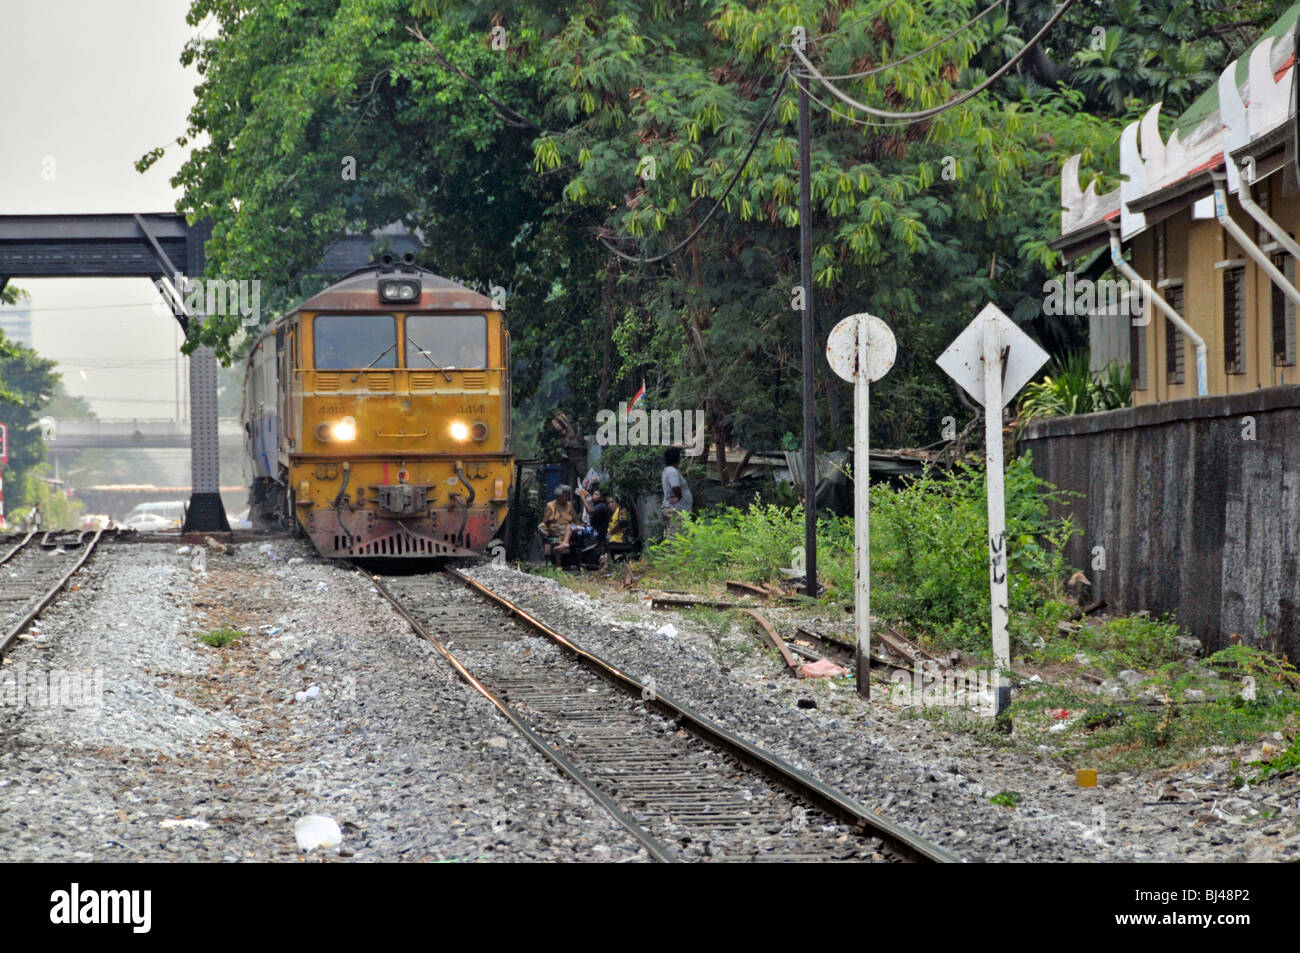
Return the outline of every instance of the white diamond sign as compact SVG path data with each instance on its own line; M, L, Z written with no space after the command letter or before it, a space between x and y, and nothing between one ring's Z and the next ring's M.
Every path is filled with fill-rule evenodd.
M1006 405L1034 376L1049 359L1049 355L994 304L990 302L959 335L935 362L982 406L985 400L983 350L985 319L991 315L996 318L1001 344L1006 351L1002 390L1002 406Z

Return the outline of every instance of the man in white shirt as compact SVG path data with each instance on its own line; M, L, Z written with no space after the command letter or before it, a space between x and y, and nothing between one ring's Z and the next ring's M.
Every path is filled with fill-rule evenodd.
M693 502L691 493L678 467L681 456L681 449L671 446L664 453L665 466L661 479L663 495L661 506L661 514L664 520L664 538L672 538L680 524L680 514L691 511Z

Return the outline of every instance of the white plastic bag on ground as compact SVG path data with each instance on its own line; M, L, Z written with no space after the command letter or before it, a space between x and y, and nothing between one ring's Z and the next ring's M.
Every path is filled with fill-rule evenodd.
M318 849L331 849L339 847L342 841L342 833L336 822L331 817L320 815L306 815L295 822L295 835L299 848L305 851L312 851Z

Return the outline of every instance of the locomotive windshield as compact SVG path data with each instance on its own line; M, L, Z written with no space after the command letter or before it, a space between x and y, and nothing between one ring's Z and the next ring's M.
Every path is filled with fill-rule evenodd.
M314 367L318 369L337 369L396 368L397 362L396 317L388 314L321 314L314 319Z
M457 314L453 315L408 315L406 319L406 367L414 369L433 367L451 369L482 369L486 367L487 338L487 317L481 314Z

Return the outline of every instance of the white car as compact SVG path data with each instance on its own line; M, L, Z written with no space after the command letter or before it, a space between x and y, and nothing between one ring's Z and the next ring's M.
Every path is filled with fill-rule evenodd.
M130 518L123 524L126 529L135 530L143 533L164 532L172 532L178 529L177 523L157 514L140 514Z
M145 532L155 532L181 528L185 514L185 503L182 501L145 502L138 505L131 511L123 522L123 526L129 529L135 529Z

